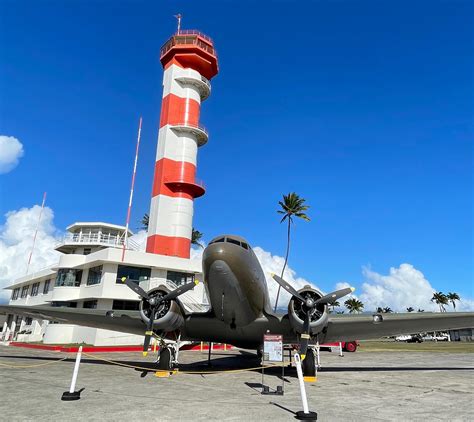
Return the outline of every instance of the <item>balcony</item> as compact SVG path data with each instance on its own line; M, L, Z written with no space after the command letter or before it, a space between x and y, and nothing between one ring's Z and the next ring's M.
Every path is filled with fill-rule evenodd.
M208 139L208 132L205 127L188 122L182 123L175 123L170 125L171 129L178 133L193 134L196 138L196 140L199 147L207 143Z
M96 232L91 233L69 233L64 236L61 242L57 243L56 250L61 252L69 247L84 246L93 246L116 247L123 247L124 239L124 234L115 234ZM140 246L130 239L127 239L127 249L138 250Z
M187 69L187 71L183 72L182 76L176 78L176 82L177 81L185 85L192 85L196 87L199 91L201 97L201 101L203 101L209 97L211 92L211 85L209 80L202 75L196 76L195 73Z
M205 187L203 182L197 179L194 181L176 180L168 178L164 178L164 184L170 188L174 192L184 192L190 194L193 198L197 198L203 196L205 192Z
M181 30L175 34L161 47L160 52L160 57L162 57L176 45L194 45L213 55L217 54L216 53L214 48L212 39L208 36L196 30Z

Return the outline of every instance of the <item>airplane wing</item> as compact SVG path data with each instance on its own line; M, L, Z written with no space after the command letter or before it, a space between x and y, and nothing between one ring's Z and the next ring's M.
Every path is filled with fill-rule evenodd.
M91 309L81 309L62 307L40 306L26 306L0 305L0 313L20 315L38 319L44 319L57 322L75 324L83 326L91 327L123 332L132 334L143 335L145 327L140 317L139 311L111 311Z
M451 329L469 328L474 327L474 313L463 313L459 312L445 313L424 313L401 313L381 314L384 321L375 323L372 315L361 314L357 315L331 314L325 331L324 342L361 340L370 339L374 339L386 336L434 331L441 331Z

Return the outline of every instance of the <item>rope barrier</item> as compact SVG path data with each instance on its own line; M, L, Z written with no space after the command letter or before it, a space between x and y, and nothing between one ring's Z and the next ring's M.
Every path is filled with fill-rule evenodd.
M68 357L64 357L64 358L57 360L49 362L39 364L29 365L12 365L9 363L0 363L0 366L17 369L25 368L29 368L40 367L50 365L59 362L64 361L69 358Z
M275 365L262 366L250 368L246 368L227 370L205 371L177 371L177 374L197 374L202 375L211 374L209 375L218 374L223 374L244 372L248 371L252 371L264 368L273 367L278 367L282 365L275 364ZM143 367L121 363L84 352L83 354L92 358L103 361L109 363L113 365L143 370L150 371L154 371L155 369L147 367Z

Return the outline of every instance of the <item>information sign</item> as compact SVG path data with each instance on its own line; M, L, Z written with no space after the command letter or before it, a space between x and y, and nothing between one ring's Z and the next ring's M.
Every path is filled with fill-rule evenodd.
M263 361L268 362L283 362L283 336L275 334L264 334Z

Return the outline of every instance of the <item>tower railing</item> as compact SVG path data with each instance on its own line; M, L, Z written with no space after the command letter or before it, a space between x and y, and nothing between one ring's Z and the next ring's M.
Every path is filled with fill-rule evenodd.
M160 57L162 57L170 50L177 45L194 45L211 54L212 55L216 54L214 47L201 39L201 37L207 40L212 43L209 37L203 35L197 31L191 34L184 34L184 31L179 31L181 32L174 35L161 47L160 52Z

